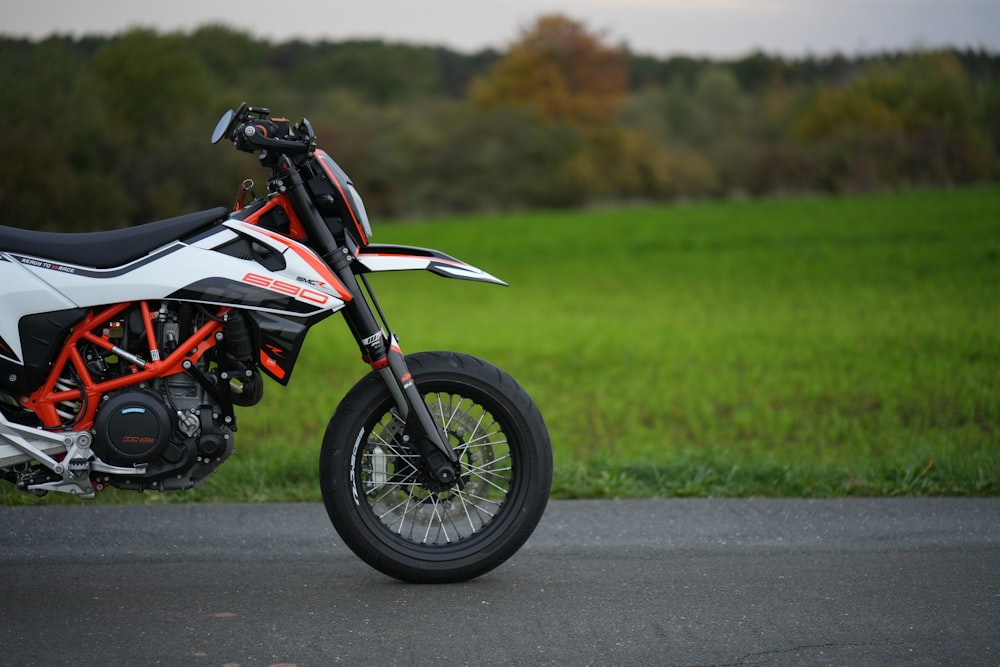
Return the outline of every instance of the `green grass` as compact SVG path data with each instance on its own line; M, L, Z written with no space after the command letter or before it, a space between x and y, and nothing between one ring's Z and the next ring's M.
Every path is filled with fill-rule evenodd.
M377 276L372 281L405 350L455 349L478 354L509 370L535 397L549 425L555 450L555 497L689 496L996 495L1000 485L1000 187L835 199L810 198L483 217L376 226L376 241L436 247L504 278L509 288L446 280L422 272ZM195 493L147 496L147 500L317 500L316 459L325 423L342 394L366 370L339 316L313 330L288 390L271 383L261 407L241 411L236 456ZM126 501L128 493L104 493Z

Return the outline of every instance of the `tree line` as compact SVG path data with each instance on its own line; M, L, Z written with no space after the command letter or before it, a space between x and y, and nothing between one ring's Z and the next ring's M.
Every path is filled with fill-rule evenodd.
M459 52L440 47L367 40L271 43L218 24L179 34L136 29L108 37L25 39L0 37L0 224L38 229L82 231L137 224L231 202L244 177L263 181L267 174L250 157L207 142L220 112L245 100L291 118L309 117L323 146L352 175L373 216L395 218L630 201L656 201L811 192L849 192L990 182L1000 178L1000 55L982 51L915 51L851 57L839 55L793 59L759 53L729 60L641 55L607 42L581 22L562 15L546 15L522 30L503 51Z

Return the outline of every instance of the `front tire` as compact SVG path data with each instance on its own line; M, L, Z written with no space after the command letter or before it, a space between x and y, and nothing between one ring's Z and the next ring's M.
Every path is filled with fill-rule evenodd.
M534 530L547 503L552 481L552 455L548 432L539 411L525 391L505 372L473 356L450 352L425 352L407 356L406 363L435 421L443 429L460 460L459 482L446 490L428 481L419 456L403 440L403 423L396 415L395 404L380 375L372 371L351 390L334 413L325 435L320 458L320 481L325 507L339 535L360 558L379 571L405 581L419 583L457 582L474 578L500 565L518 550Z

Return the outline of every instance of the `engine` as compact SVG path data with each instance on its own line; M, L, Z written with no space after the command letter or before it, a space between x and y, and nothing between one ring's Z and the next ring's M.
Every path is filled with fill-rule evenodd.
M254 323L245 313L231 311L224 322L222 342L181 373L158 378L148 383L126 387L103 396L94 420L92 450L102 461L113 466L142 470L135 475L94 475L95 482L132 490L165 490L193 488L232 454L236 424L233 405L254 405L262 396L262 380L253 360L257 350ZM127 376L133 369L129 356L149 358L148 333L139 307L106 324L104 333L118 341L118 347L127 354L112 354L94 345L81 350L94 379L104 381ZM212 315L207 311L193 304L164 302L155 316L155 335L161 357L165 358ZM67 405L67 413L72 414L75 407Z

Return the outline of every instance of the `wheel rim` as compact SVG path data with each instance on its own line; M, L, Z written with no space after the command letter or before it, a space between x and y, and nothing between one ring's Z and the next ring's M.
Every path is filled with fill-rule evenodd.
M437 552L481 536L501 521L507 499L511 497L515 486L515 460L508 433L492 411L473 398L445 391L424 392L424 399L435 422L443 429L453 450L458 454L460 482L445 490L434 490L423 470L419 455L403 441L403 426L394 409L381 411L381 417L361 431L352 461L355 478L353 486L356 502L368 510L366 519L375 526L381 537L422 551L429 548Z

